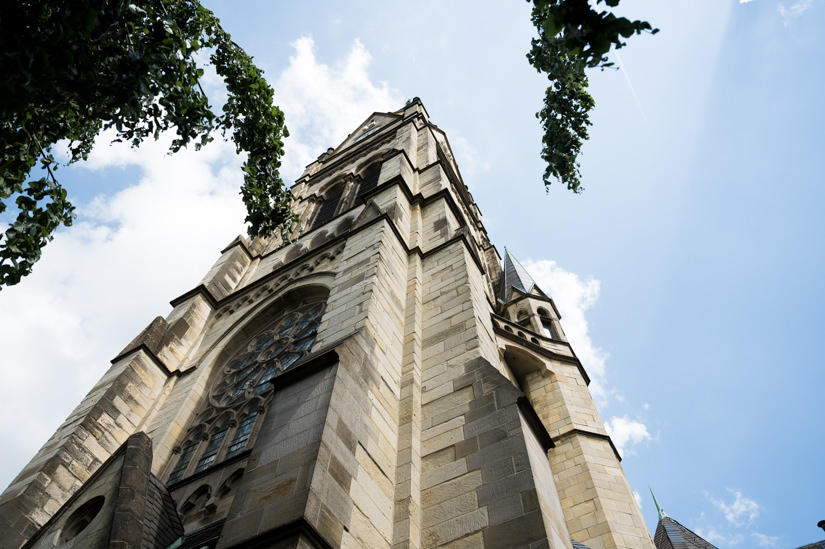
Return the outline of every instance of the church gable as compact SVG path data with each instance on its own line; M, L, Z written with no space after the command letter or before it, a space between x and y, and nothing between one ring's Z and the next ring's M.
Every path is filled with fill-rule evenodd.
M381 130L387 127L394 122L400 120L403 116L393 113L374 113L369 117L335 149L333 154L336 154L351 146L364 142L371 136L378 134Z

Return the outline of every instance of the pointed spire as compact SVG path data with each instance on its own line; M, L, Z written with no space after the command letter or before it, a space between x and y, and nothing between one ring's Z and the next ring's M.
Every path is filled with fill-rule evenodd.
M664 518L669 518L669 517L664 511L657 500L655 495L649 485L649 489L654 500L657 509L659 522L660 521Z
M513 287L525 293L529 293L535 285L534 280L514 257L509 252L505 246L504 269L504 301L508 301Z

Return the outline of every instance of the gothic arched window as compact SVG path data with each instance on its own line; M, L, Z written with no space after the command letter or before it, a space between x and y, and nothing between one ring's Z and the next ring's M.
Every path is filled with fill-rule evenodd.
M343 185L336 185L324 195L323 200L315 215L314 219L309 230L313 230L329 221L334 217L344 191Z
M188 431L185 441L176 451L179 455L169 475L168 485L203 470L245 451L253 441L255 432L274 393L275 387L272 381L306 356L316 341L317 333L325 307L325 302L311 299L284 311L237 348L217 373L207 397L200 407L195 424Z
M357 199L361 199L366 194L373 190L377 185L380 176L381 168L381 163L375 163L364 170L361 174L361 181L357 193Z

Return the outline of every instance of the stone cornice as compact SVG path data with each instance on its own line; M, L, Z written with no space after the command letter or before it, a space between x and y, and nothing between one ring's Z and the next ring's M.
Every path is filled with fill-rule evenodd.
M513 289L523 295L515 299L512 299L506 303L506 306L513 304L526 299L533 299L549 303L552 308L560 321L562 318L552 298L551 297L535 295L535 294L521 292L517 287Z
M212 294L205 285L200 284L191 290L172 300L170 303L174 308L181 304L198 295L201 295L214 310L219 304L219 302Z
M551 359L571 364L576 366L586 385L590 385L590 379L579 359L575 355L571 356L560 354L524 339L518 336L514 333L509 332L495 324L496 323L506 323L517 327L522 331L526 329L503 318L497 315L493 315L494 321L494 333L501 336L530 350ZM566 346L573 352L569 343L557 340L551 340L542 336L538 336L546 340ZM530 334L535 334L531 330Z
M145 344L143 343L128 349L117 356L110 361L113 365L131 354L142 353L160 370L168 377L179 377L185 374L179 370L170 370L160 358Z
M621 463L622 459L610 436L605 434L592 431L575 428L569 430L562 433L555 437L554 442L561 443L559 442L574 435L584 436L601 440L604 440L608 442L618 461Z
M250 261L254 259L254 257L250 251L246 243L243 238L239 235L228 245L220 252L222 254L234 247L239 246L245 254L246 254Z

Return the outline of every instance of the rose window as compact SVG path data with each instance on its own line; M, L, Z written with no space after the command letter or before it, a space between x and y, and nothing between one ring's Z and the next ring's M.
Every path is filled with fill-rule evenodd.
M271 386L270 381L305 357L316 341L317 333L324 307L323 302L304 305L282 317L267 329L256 335L247 345L234 355L223 372L223 376L215 385L211 393L212 404L221 407L230 407L255 395L265 393Z

